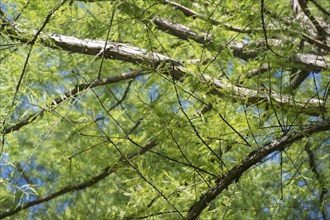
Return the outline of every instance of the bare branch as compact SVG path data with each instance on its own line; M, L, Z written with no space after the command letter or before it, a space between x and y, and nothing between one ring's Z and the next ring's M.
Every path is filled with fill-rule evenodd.
M323 106L324 102L318 99L311 99L305 102L304 101L294 100L294 97L289 96L279 95L275 93L269 94L269 91L265 90L264 91L256 90L251 89L238 86L232 84L212 77L206 74L202 74L202 80L206 80L203 82L211 83L215 88L211 90L211 93L217 95L221 97L231 97L232 101L236 101L245 100L249 104L264 103L269 106L271 103L276 106L288 107L294 109L298 112L305 113L313 115L319 115L321 112L326 111L326 107Z
M292 74L291 73L290 81L290 85L287 90L288 90L288 92L292 91L298 88L301 83L308 77L309 73L308 71L303 70Z
M261 66L257 69L250 70L247 75L246 78L251 78L255 76L257 76L270 70L272 68L267 64L265 64Z
M297 63L303 65L308 68L305 70L311 70L320 71L329 69L328 63L330 63L330 59L326 58L328 57L323 57L318 55L312 54L303 54L299 53L295 55L295 56Z
M213 44L213 39L210 37L205 33L198 33L194 31L190 28L186 26L179 24L174 23L166 19L161 18L157 16L153 18L153 23L157 26L159 30L162 30L181 39L186 40L191 39L198 43L206 45L211 44Z

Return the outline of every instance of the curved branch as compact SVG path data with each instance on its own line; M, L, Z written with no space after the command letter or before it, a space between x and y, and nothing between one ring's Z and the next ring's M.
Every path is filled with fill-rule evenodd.
M239 98L243 96L246 101L247 99L249 104L254 104L261 100L269 104L269 98L276 100L277 104L290 107L296 109L300 112L314 115L318 115L326 109L322 106L324 101L317 99L311 99L305 104L307 102L297 100L293 102L291 97L282 97L276 94L272 94L270 98L265 90L265 93L260 93L260 91L241 87L211 77L206 74L202 74L202 78L201 82L207 83L211 83L218 89L213 93L223 97L224 93L228 97L233 97L233 100L242 100L237 98ZM152 52L125 44L121 43L109 42L104 53L105 58L127 61L133 63L143 63L155 67L165 62L173 65L166 74L170 73L175 79L181 79L190 75L189 73L179 61L168 57L158 53ZM104 41L87 39L80 39L73 37L58 35L49 36L45 35L43 37L45 44L57 49L61 49L72 52L94 55L99 56L99 52L104 46ZM299 62L311 65L317 65L326 67L326 63L319 59L317 55L296 54L296 57ZM243 49L246 46L242 43L236 43L234 47ZM221 91L219 94L219 88Z
M328 11L325 9L319 4L314 0L308 0L311 2L321 11L323 11L321 12L328 16L330 16L330 11Z
M42 40L44 45L56 49L62 49L71 52L99 56L101 55L108 59L114 59L129 62L135 64L142 64L150 66L151 68L155 68L164 63L168 63L172 66L171 70L171 74L173 74L173 77L177 79L181 78L183 74L182 66L178 61L166 56L159 53L153 52L148 51L148 50L132 46L127 44L115 42L107 42L106 47L104 49L105 42L101 40L83 39L76 38L76 37L54 34L52 35L43 35Z
M327 219L326 209L325 209L324 205L323 205L325 201L324 202L325 198L324 197L327 192L328 191L325 182L324 184L324 180L321 176L318 170L318 165L317 165L315 156L313 151L312 150L309 142L307 142L304 149L306 152L308 157L309 163L311 170L314 174L321 187L320 191L321 191L319 198L321 212L323 219Z
M152 148L158 144L154 141L150 141L152 142L147 143L142 149L135 153L131 155L127 156L127 158L121 158L118 162L111 166L104 168L102 172L98 175L80 184L72 185L65 187L60 190L25 204L12 209L0 214L0 219L2 219L13 215L23 210L27 209L31 207L48 201L68 193L80 190L82 190L94 185L107 177L111 174L118 170L120 168L127 164L130 159L132 159L137 156L142 155L148 151Z
M220 96L231 97L233 101L240 100L243 96L243 100L248 100L248 104L254 104L260 101L268 103L270 98L275 99L276 103L282 106L287 106L298 110L298 112L314 115L319 115L326 110L322 100L314 99L309 100L306 106L306 102L298 100L294 102L288 97L284 97L274 94L270 97L267 92L263 93L259 91L241 87L216 79L204 74L201 81L205 83L212 83L217 89L211 92ZM104 52L104 58L121 60L137 64L142 63L154 68L165 62L171 64L170 73L175 79L181 79L189 74L179 61L155 52L150 52L146 50L126 44L114 42L108 42ZM45 45L55 49L60 49L71 52L100 56L105 44L103 40L81 39L74 37L54 34L50 36L44 34L39 37ZM77 86L65 94L65 97L69 97L91 86L97 86L115 82L135 77L142 74L141 72L136 72L131 74L125 74L113 77L103 80L98 80L90 84L83 84ZM324 60L320 60L318 56L310 54L296 54L297 60L305 65L326 68L327 64ZM42 110L29 116L17 124L3 130L5 134L18 130L22 127L32 122L41 114L46 110ZM231 43L232 47L236 48L233 53L237 54L242 53L241 56L247 56L243 51L246 44L242 43ZM56 105L65 100L65 98L59 98L54 100L52 106Z
M62 96L57 98L53 100L50 104L51 109L56 108L59 104L68 99L75 96L79 93L88 89L108 84L113 83L119 82L125 80L134 78L141 75L146 74L145 72L141 71L136 71L131 73L127 73L104 79L100 79L90 83L85 83L77 85L68 91L63 94ZM21 121L12 126L5 128L2 132L3 134L7 134L20 129L26 125L27 125L33 122L46 111L48 110L44 109L41 109L41 110L35 113L31 114L26 117Z
M253 151L242 161L240 165L236 166L229 171L217 181L217 184L200 197L199 201L192 205L185 219L190 220L197 219L203 210L207 207L209 203L213 200L225 189L236 180L237 180L250 168L258 163L273 152L282 150L286 148L293 143L305 137L322 131L326 131L330 130L330 120L328 120L315 125L308 126L301 131L293 132L283 136L276 141L265 145L261 148L259 150Z
M324 51L330 52L330 46L327 45L327 44L320 41L316 39L315 39L308 35L303 33L302 35L304 40L305 39L309 44L314 45L321 49L326 50Z
M314 29L307 28L306 25L303 24L305 23L301 23L300 29L305 29L306 33L294 32L292 32L292 33L300 35L301 34L304 40L305 40L312 45L317 46L317 47L325 50L328 52L330 52L330 47L325 43L315 38L317 34ZM293 19L289 17L286 18L282 18L277 14L269 9L266 6L264 12L271 16L274 19L279 21L285 25L286 27L287 25L287 31L290 31L291 27L296 25L296 22L291 20ZM297 7L297 0L294 0L293 2L294 6L292 7ZM329 38L325 40L328 41L330 40Z
M226 47L233 51L233 55L236 57L247 60L248 59L253 59L257 57L260 52L261 54L263 50L268 48L261 44L253 46L258 47L258 51L250 52L245 50L249 45L253 45L253 43L245 42L231 42L225 45L220 45L214 42L214 39L206 33L193 31L190 27L172 22L166 19L158 17L159 16L149 15L148 19L160 30L177 37L180 39L185 40L191 39L200 44L207 46L209 50L218 51ZM316 56L312 54L304 54L293 55L292 53L292 57L287 57L287 59L296 64L302 65L305 68L310 71L321 71L327 69L327 62L330 62L329 58L324 58L324 60L312 59ZM132 12L130 10L128 13L126 8L134 8L135 13L134 16L140 17L146 12L137 6L136 5L125 2L118 8L129 14ZM311 42L315 45L319 46L320 42L318 41L313 41L313 39L309 38L309 42ZM322 48L329 49L326 45L322 44ZM310 59L304 60L303 56L308 56ZM278 39L277 43L281 41ZM170 2L169 0L164 2Z
M210 83L216 88L211 91L212 93L222 97L232 97L232 101L245 100L250 104L254 104L261 101L269 104L270 98L274 99L277 104L281 106L287 106L297 110L299 112L314 115L319 115L327 109L323 105L323 101L318 99L312 99L306 102L297 100L294 102L288 97L281 96L274 94L270 97L267 91L261 92L256 90L240 87L235 85L212 77L206 74L203 74L201 82L206 83ZM176 65L170 70L175 79L180 79L189 76L189 74L179 61L170 58L158 53L152 52L125 44L119 43L109 42L104 53L105 58L121 60L136 63L146 63L152 66L156 66L163 62L169 62ZM99 56L101 51L104 46L104 41L87 39L79 39L74 37L59 35L54 35L50 36L46 35L42 35L42 37L44 44L53 48L65 50L71 52L87 54ZM129 79L144 74L141 71L128 74L124 74L102 80L98 80L93 83L78 85L66 93L64 97L70 97L85 89L110 83L118 82L122 80ZM41 111L31 115L15 125L4 129L3 133L7 134L13 131L17 130L33 121L46 110L41 110ZM315 55L308 55L298 54L295 55L307 63L312 63L314 58L315 59L319 58ZM57 105L67 98L57 98L52 103L53 106ZM236 47L243 48L244 44L235 44ZM321 60L317 60L316 64L323 65Z
M310 20L314 26L318 33L319 37L321 40L325 40L326 31L325 28L320 25L320 24L316 19L311 13L308 7L307 6L307 1L305 0L297 0L300 6L300 7L304 13Z
M231 31L239 33L245 33L249 34L257 32L263 32L263 29L251 29L245 28L235 27L229 24L225 23L222 22L213 18L203 15L184 6L178 3L172 1L166 0L158 0L163 4L168 4L174 7L174 9L178 10L182 12L187 16L189 17L198 18L206 22L209 22L214 25L221 25L225 28ZM311 44L330 52L330 47L322 42L318 40L314 39L306 34L303 33L302 35L304 39L305 39ZM277 30L273 28L268 31L281 31L281 29ZM287 22L286 22L287 27L288 26L293 26ZM315 3L314 1L311 2Z

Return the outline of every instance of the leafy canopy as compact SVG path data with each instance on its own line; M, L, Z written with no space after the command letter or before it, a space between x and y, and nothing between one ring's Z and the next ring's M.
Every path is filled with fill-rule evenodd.
M0 218L33 219L293 219L326 219L330 217L329 171L330 139L329 103L328 99L330 80L329 62L330 58L329 5L327 1L298 0L286 1L241 1L131 0L11 1L1 0L0 5L0 116L1 120L0 179Z

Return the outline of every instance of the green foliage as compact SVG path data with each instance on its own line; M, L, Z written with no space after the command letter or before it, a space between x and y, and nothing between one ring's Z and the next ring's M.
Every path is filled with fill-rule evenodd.
M322 9L328 10L326 1L320 1L319 6L310 1L304 10L310 10L326 34L321 36L311 16L300 17L295 14L287 1L265 1L263 10L259 1L147 1L143 0L111 1L15 1L0 1L0 116L1 120L0 179L0 217L24 219L182 219L190 215L194 206L203 205L203 196L208 195L227 180L224 187L209 200L197 215L201 219L324 219L330 217L329 170L329 84L330 80L329 61L329 20ZM279 145L263 155L263 149ZM260 160L251 162L255 155L261 155ZM67 36L78 38L68 42Z

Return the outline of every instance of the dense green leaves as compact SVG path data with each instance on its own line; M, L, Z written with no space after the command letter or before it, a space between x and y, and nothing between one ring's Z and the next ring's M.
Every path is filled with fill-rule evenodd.
M330 40L327 1L265 1L122 1L112 0L88 1L17 1L0 1L0 100L1 134L0 165L0 218L85 219L328 219L330 211L328 185L330 130L328 94L330 78L329 64Z

